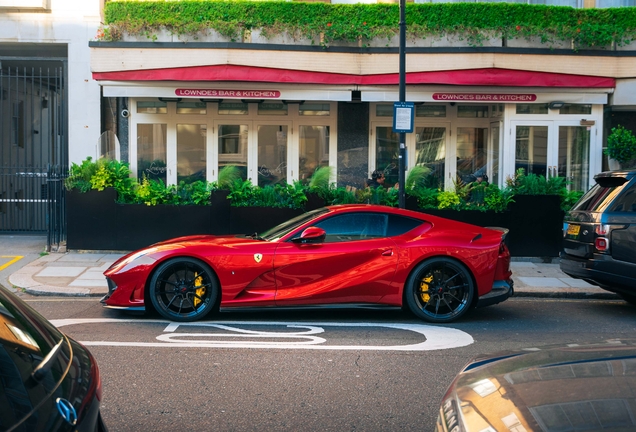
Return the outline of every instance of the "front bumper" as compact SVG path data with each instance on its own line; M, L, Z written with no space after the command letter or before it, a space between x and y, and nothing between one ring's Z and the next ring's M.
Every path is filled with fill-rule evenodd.
M145 311L145 306L126 306L110 305L107 303L110 298L117 289L117 286L114 281L110 278L106 276L109 291L105 296L100 299L100 303L101 303L103 307L111 309L124 310L128 311L141 312Z
M494 282L492 289L489 293L479 297L476 307L478 308L488 306L499 303L511 297L514 293L514 283L512 279L507 280L499 280Z

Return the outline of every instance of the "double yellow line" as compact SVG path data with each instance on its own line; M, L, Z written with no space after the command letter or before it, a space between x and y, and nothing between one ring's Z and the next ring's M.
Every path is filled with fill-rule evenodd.
M0 258L13 258L13 259L6 263L0 266L0 271L1 271L18 261L24 257L22 256L1 256Z

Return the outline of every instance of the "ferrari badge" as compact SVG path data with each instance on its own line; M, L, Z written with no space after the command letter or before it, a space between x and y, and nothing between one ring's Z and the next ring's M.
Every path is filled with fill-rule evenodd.
M259 253L255 254L254 255L254 260L259 264L262 259L263 255Z

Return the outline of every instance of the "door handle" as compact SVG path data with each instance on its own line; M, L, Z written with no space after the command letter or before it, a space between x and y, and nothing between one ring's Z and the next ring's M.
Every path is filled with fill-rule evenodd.
M382 252L382 256L393 256L393 249L387 249Z

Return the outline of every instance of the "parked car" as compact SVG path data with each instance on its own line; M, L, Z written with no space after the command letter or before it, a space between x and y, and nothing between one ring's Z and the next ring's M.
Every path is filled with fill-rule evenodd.
M98 366L90 352L79 343L65 335L13 293L0 286L0 430L33 432L56 431L106 431L100 412L100 403L102 388Z
M596 184L565 214L563 233L563 250L560 256L560 267L563 272L572 277L582 279L609 291L615 292L630 303L636 304L636 171L611 171L595 175Z
M225 236L206 235L183 237L159 243L124 256L105 271L110 291L101 301L106 307L139 311L153 308L165 318L176 321L191 321L203 318L218 307L228 310L247 307L289 307L363 305L398 307L407 306L417 317L432 322L449 322L460 317L472 308L501 302L513 294L509 252L504 242L506 230L479 227L413 211L373 205L343 205L318 209L301 215L260 234Z
M545 347L535 347L480 356L468 363L453 381L442 400L436 425L436 432L478 432L515 431L531 432L560 431L636 431L636 418L633 413L636 408L636 341L610 340L597 344L581 345L577 344Z

